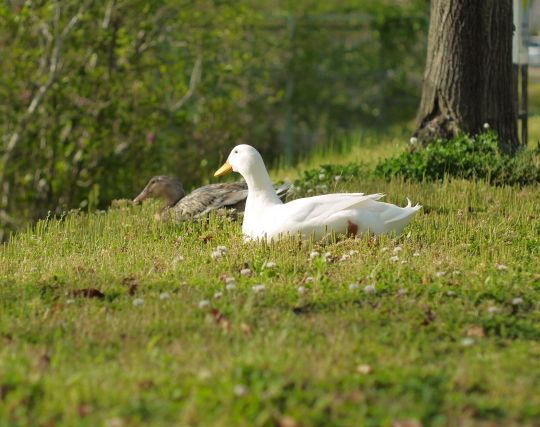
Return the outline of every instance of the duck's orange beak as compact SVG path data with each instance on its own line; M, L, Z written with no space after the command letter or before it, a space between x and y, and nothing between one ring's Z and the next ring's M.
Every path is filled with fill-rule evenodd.
M215 177L226 175L232 172L233 172L232 166L226 161L214 174Z

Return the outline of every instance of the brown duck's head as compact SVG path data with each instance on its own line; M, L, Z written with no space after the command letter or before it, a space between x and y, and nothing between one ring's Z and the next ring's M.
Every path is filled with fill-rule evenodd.
M177 203L179 200L185 196L185 192L181 183L178 179L170 176L156 176L152 178L141 192L133 201L133 203L137 204L148 198L164 198L167 202L167 207L170 207Z

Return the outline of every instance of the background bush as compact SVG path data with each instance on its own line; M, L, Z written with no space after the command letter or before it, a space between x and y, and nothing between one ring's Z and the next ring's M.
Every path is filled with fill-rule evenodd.
M469 179L482 179L497 185L526 185L540 182L540 151L538 147L534 150L525 151L513 157L500 152L496 132L487 132L476 136L462 135L452 140L438 140L430 144L424 149L415 150L404 152L399 156L383 160L376 167L373 173L375 177L391 178L396 176L400 176L408 180L420 181L425 180L441 180L446 177L451 177Z

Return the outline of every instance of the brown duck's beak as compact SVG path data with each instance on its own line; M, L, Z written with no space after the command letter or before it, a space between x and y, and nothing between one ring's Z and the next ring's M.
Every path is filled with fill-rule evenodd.
M232 166L226 161L214 174L215 177L226 175L232 172L233 172Z
M148 197L147 191L143 190L134 200L133 198L133 204L139 204Z

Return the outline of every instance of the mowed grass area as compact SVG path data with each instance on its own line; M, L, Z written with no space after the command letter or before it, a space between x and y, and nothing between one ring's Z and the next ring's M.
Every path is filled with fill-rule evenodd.
M331 191L386 192L388 201L403 204L406 196L425 206L400 237L345 239L318 244L288 240L270 245L243 242L239 224L220 218L177 226L153 220L157 205L122 206L103 213L67 215L62 221L44 221L0 248L0 426L250 426L503 426L540 425L540 194L538 187L497 187L463 181L438 183L370 182L337 183ZM227 248L221 259L212 255L221 244ZM251 275L241 275L240 270L250 268Z

